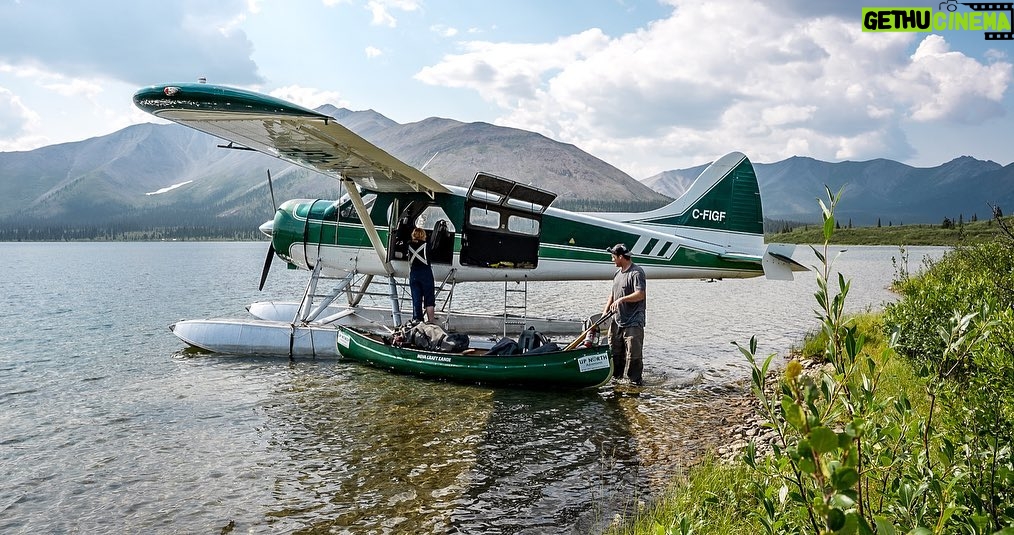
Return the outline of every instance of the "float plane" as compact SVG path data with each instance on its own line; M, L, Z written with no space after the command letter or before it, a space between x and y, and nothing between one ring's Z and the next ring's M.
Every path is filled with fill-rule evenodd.
M468 189L442 184L350 131L330 116L260 93L203 83L179 83L143 87L132 96L136 106L152 115L225 139L227 148L252 149L341 181L346 193L338 200L294 199L278 205L273 219L259 227L271 240L260 283L262 289L274 256L311 274L300 302L260 302L248 307L255 320L187 320L172 325L173 332L191 346L222 353L336 356L335 324L369 327L402 323L400 290L410 270L407 245L413 227L427 229L431 247L430 261L441 292L448 296L437 318L449 330L488 333L531 325L546 333L580 332L579 321L531 318L507 309L506 291L530 281L610 280L616 270L606 248L624 242L649 279L712 279L757 277L790 280L793 272L807 269L791 259L793 245L764 243L762 203L754 168L747 157L735 151L713 162L680 198L663 207L639 213L579 213L551 207L556 194L527 184L531 177L505 178L477 171ZM505 305L503 314L458 314L446 309L456 283L472 281L504 281ZM360 305L376 276L385 279L390 308ZM335 285L329 293L318 292L318 285L327 280ZM348 302L335 303L344 294Z

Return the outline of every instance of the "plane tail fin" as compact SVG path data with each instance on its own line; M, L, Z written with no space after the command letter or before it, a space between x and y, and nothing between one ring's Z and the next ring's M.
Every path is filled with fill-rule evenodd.
M638 214L629 214L628 222L673 227L687 227L746 234L763 235L763 212L759 188L755 171L749 159L742 153L732 152L715 161L702 172L691 186L680 198L661 208Z
M794 272L808 270L792 258L794 245L764 243L763 210L757 177L751 161L743 153L733 152L720 158L707 167L680 198L658 209L641 213L611 214L610 219L641 225L663 232L669 232L719 249L719 257L724 260L754 264L760 264L767 279L792 280Z

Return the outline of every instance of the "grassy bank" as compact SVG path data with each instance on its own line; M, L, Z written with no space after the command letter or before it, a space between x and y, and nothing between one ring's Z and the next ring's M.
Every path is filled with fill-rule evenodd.
M971 245L982 243L995 239L1002 233L1000 226L993 220L979 220L981 221L953 223L946 228L942 224L930 225L898 225L874 227L838 228L834 229L834 243L844 245L907 245L948 246ZM815 224L802 227L797 227L788 232L768 233L765 238L768 243L814 244L824 242L822 225ZM1003 221L1009 226L1014 226L1014 217L1006 217Z
M725 463L710 459L675 477L672 488L660 501L610 529L613 534L765 533L916 534L958 533L1014 535L1014 332L1014 234L1007 231L978 245L957 247L913 277L903 272L894 283L903 298L880 313L847 317L843 312L851 282L831 268L829 242L839 243L833 213L840 195L828 193L828 204L821 203L824 219L817 256L823 267L817 270L816 310L822 326L803 343L781 372L772 372L773 355L759 359L754 339L739 348L752 367L751 385L764 426L773 430L771 452L760 456L751 443L739 462ZM821 364L808 370L799 361L804 358Z
M761 505L754 494L759 485L769 483L757 478L754 470L742 461L730 463L712 456L683 473L675 476L671 486L653 505L626 519L623 524L612 526L607 533L611 535L662 535L695 533L705 534L753 535L767 531L755 511ZM926 380L921 378L911 364L887 348L888 338L885 333L882 313L868 313L851 317L859 333L867 337L865 349L887 379L881 383L879 395L884 399L909 399L915 413L924 417L929 409ZM822 360L827 338L823 332L810 333L793 352L793 358ZM772 487L776 497L779 489Z

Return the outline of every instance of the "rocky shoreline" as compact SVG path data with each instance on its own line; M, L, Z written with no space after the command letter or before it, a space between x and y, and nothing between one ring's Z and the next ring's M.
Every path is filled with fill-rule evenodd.
M779 438L776 430L765 426L767 420L763 413L761 403L752 392L750 382L744 381L741 388L742 393L733 395L729 405L735 409L730 415L726 416L728 425L725 429L715 452L718 458L723 462L730 463L739 461L751 440L754 441L758 458L772 453L772 446ZM766 393L769 398L780 397L780 389L783 367L768 370L766 385ZM818 374L823 364L810 359L799 360L805 374Z

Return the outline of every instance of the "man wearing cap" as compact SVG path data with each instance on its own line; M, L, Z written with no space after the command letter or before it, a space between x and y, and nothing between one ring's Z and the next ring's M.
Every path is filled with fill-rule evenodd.
M608 338L614 366L613 379L621 379L625 376L633 385L642 385L642 352L646 310L646 278L643 269L632 262L629 249L622 243L607 249L611 253L614 264L618 269L614 275L612 289L603 313L615 312L608 331Z

